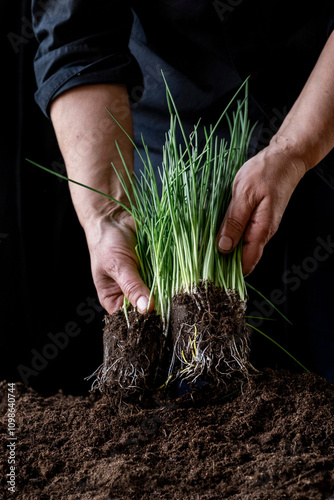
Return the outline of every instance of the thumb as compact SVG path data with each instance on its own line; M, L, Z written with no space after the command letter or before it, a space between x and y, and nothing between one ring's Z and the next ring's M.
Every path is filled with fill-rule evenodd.
M126 298L127 298L134 307L136 307L141 314L145 314L147 312L151 312L154 308L154 300L152 296L150 300L150 291L146 285L145 285L140 276L137 268L134 264L134 266L129 266L123 269L118 280L118 284Z
M233 197L217 235L217 247L219 252L224 253L228 253L232 252L240 240L245 230L251 215L251 211L247 210L247 206L240 204L235 204L233 199Z

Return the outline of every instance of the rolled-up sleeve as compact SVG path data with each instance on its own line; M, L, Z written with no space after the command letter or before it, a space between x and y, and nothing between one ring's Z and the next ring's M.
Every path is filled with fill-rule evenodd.
M128 47L133 19L132 12L126 0L95 0L94 2L86 0L32 0L32 18L34 31L38 46L34 61L34 66L37 88L35 95L36 101L46 116L49 116L49 109L51 101L59 94L75 86L97 83L126 83L130 97L132 88L142 88L142 75L138 64L130 52Z

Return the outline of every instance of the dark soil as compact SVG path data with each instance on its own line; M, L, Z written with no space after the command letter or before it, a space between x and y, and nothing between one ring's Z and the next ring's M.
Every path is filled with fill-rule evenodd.
M65 396L61 393L45 398L21 384L16 384L17 461L15 494L8 493L6 482L8 470L7 404L8 386L4 381L0 386L1 404L1 438L2 442L0 495L2 499L35 500L113 500L151 499L186 500L206 499L263 500L288 499L327 500L334 495L334 385L313 374L292 374L288 371L265 369L262 373L252 377L243 390L226 397L226 390L223 385L216 387L205 386L192 393L170 401L157 400L153 408L127 407L127 412L121 416L111 405L107 395L94 391L86 397Z

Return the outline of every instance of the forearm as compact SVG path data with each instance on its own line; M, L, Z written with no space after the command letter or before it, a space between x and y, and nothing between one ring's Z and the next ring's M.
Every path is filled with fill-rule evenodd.
M334 146L334 36L332 33L314 69L297 100L269 145L245 163L236 175L232 192L232 199L217 237L217 244L220 251L224 253L232 252L243 235L243 273L250 274L260 259L265 245L277 230L286 207L293 192L305 172L317 165Z
M101 84L74 88L59 96L51 105L51 117L63 157L66 165L68 177L103 192L128 205L128 201L113 169L112 164L128 179L115 144L116 140L129 170L133 174L133 147L130 141L108 113L106 107L110 110L131 137L133 133L132 120L126 88L122 85L110 84ZM85 229L89 226L93 226L102 217L119 216L119 206L105 197L70 182L72 200L80 222Z
M329 152L334 146L334 33L332 33L327 42L316 64L300 95L285 119L281 127L270 143L270 148L279 151L285 151L288 155L295 156L302 160L306 171L318 164Z
M124 132L108 114L105 107L109 109L127 133L132 137L133 133L132 121L126 88L121 85L110 84L77 87L64 93L55 100L51 107L51 116L58 140L66 165L69 178L94 188L129 206L128 200L111 164L127 178L122 161L115 145L116 140L129 171L133 174L133 145ZM111 314L123 305L123 293L141 314L147 311L150 295L150 291L143 282L138 271L138 261L135 249L136 243L133 218L116 203L103 196L75 184L69 183L73 203L80 222L84 229L90 253L92 274L101 305ZM154 299L150 299L150 310L154 309Z

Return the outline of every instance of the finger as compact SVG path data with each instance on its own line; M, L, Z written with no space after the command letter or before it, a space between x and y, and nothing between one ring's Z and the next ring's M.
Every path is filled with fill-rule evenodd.
M223 221L217 236L217 249L222 253L229 253L234 250L244 232L250 218L252 211L252 209L248 203L234 197L233 196Z
M124 296L122 292L118 286L113 282L110 283L110 278L106 280L106 284L102 289L97 286L97 290L100 303L102 307L106 310L108 314L112 314L118 310L123 306Z
M150 312L154 309L154 298L150 296L150 291L145 285L141 286L132 280L130 285L125 284L125 291L127 288L130 292L123 292L115 293L111 292L107 289L98 292L99 299L102 306L109 314L112 314L123 306L124 296L125 295L133 306L137 307L139 313L144 314Z
M260 260L262 256L264 247L261 243L254 241L244 241L242 253L242 272L244 276L246 276L253 272L254 269Z
M154 300L151 296L150 291L144 283L141 278L137 269L129 267L121 274L121 278L118 283L122 291L127 298L133 306L137 307L137 310L142 314L150 312L154 309Z
M119 287L125 296L130 302L141 314L145 314L147 312L151 312L154 308L154 299L150 295L150 291L140 277L137 266L133 263L127 262L120 266L116 275L113 272L113 278L116 280Z
M270 208L269 203L264 203L256 208L252 214L246 229L244 233L243 240L242 269L244 275L250 274L254 269L261 258L263 253L264 247L276 232L278 228L281 218L281 214L274 214Z

